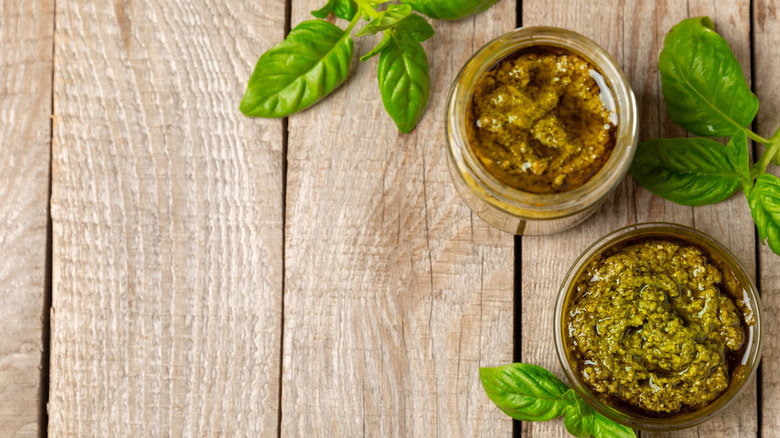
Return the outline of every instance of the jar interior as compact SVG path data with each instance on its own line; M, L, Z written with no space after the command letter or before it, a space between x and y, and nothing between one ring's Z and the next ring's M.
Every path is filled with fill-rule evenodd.
M521 48L507 54L485 70L477 79L467 104L465 120L467 146L477 165L501 183L517 190L545 195L573 190L590 180L602 169L611 156L616 143L619 123L618 109L613 91L606 82L603 72L585 56L559 46L538 44Z
M453 86L448 105L447 131L450 155L459 174L469 188L498 209L524 219L538 220L557 219L574 215L604 200L623 178L633 157L637 139L636 103L627 79L614 60L599 46L579 34L561 29L540 27L520 29L496 39L478 51L463 68ZM608 106L614 101L614 113L618 121L614 148L608 160L586 183L575 189L561 193L539 194L520 191L498 181L480 162L468 143L466 109L470 106L474 87L482 75L508 57L533 47L540 46L558 48L580 56L594 66L610 97L603 97Z

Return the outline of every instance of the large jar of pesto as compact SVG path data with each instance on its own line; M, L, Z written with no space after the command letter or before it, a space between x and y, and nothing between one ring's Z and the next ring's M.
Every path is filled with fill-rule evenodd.
M556 305L554 329L557 352L566 376L577 393L596 410L613 420L636 429L662 431L681 429L699 424L721 413L745 391L759 364L762 341L761 304L756 288L745 269L730 251L712 238L692 228L669 223L645 223L622 228L599 239L576 260L562 284Z
M465 65L454 81L447 106L446 128L450 174L457 190L466 204L485 221L502 230L520 235L549 234L573 227L591 216L624 178L634 154L637 140L637 112L635 98L625 75L612 57L591 40L574 32L550 27L529 27L515 30L492 41L477 51Z

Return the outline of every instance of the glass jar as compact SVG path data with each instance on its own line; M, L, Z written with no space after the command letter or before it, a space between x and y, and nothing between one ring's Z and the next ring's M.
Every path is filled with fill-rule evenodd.
M464 66L453 83L447 105L446 127L449 171L456 189L464 201L477 215L490 224L502 230L520 235L549 234L573 227L592 215L625 176L636 149L638 127L636 101L626 76L613 58L593 41L572 31L550 27L526 27L500 36L479 49ZM618 116L616 143L609 159L597 173L582 186L562 193L538 194L520 191L501 182L488 172L469 145L466 130L466 113L478 80L483 74L509 55L536 46L557 47L581 56L598 70L597 83L602 77L607 86L600 85L603 105Z
M559 291L555 309L554 332L557 353L565 374L571 386L592 408L612 420L632 428L653 431L672 431L698 425L721 413L743 393L756 371L760 360L762 348L761 302L755 285L743 266L728 249L707 235L692 228L670 223L644 223L621 228L599 239L580 255L568 272ZM740 356L739 371L732 373L727 389L712 402L704 407L694 411L677 414L663 418L640 414L636 411L616 408L596 397L580 379L575 361L570 358L565 339L568 333L564 316L566 305L579 277L593 258L606 251L650 238L668 238L689 243L701 249L710 261L724 271L724 276L731 272L742 290L742 297L733 297L745 304L752 314L753 326L748 325L745 352Z

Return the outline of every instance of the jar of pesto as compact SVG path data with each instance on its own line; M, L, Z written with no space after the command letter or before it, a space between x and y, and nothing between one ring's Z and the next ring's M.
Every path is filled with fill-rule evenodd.
M449 170L455 187L466 204L485 221L502 230L520 235L550 234L573 227L592 215L625 177L636 147L638 127L636 101L626 76L613 58L590 39L571 31L549 27L528 27L515 30L490 42L477 51L463 67L452 85L447 106L446 126Z
M743 266L728 249L707 235L689 227L666 223L644 223L619 229L597 240L577 259L567 274L559 291L555 309L554 332L557 353L567 378L574 389L592 408L614 421L636 429L655 431L670 431L695 426L721 413L743 393L757 370L762 350L761 302L754 284Z

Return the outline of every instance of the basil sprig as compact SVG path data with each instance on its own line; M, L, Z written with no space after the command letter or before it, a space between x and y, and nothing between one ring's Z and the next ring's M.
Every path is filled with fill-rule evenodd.
M312 20L302 22L292 30L286 39L269 50L259 58L240 105L243 114L253 117L284 117L307 108L323 99L346 80L353 53L352 31L362 18L369 22L355 33L356 37L369 36L382 32L383 39L360 59L365 61L378 54L378 81L384 107L402 133L407 133L414 129L427 105L430 89L430 77L427 56L420 43L433 36L434 30L425 18L411 11L415 10L432 18L457 19L484 11L498 0L400 0L402 4L390 3L380 12L376 8L389 0L328 0L323 7L310 13L316 17L322 19L331 14L350 22L346 30L323 20Z
M547 421L564 416L564 425L569 433L577 437L595 437L636 438L633 430L608 419L594 410L572 390L546 369L535 365L522 363L514 363L494 368L482 367L479 372L483 388L493 403L509 416L520 421Z
M716 141L702 138L657 139L640 142L629 172L637 182L655 194L683 205L698 206L719 202L727 198L740 188L745 194L762 243L766 242L775 253L780 254L780 179L765 172L770 163L780 164L780 128L769 138L762 137L747 128L758 113L759 99L750 91L740 66L725 40L715 32L713 22L707 17L697 17L684 20L672 28L665 38L659 61L663 93L670 117L691 133L704 136L723 136L732 137L725 147ZM750 162L747 138L765 145L765 151L755 163Z

